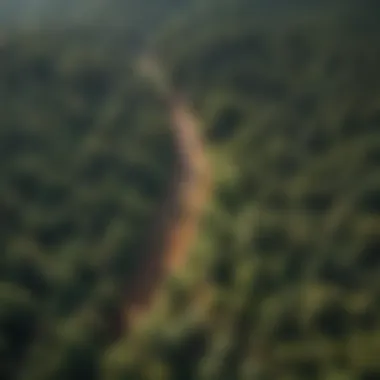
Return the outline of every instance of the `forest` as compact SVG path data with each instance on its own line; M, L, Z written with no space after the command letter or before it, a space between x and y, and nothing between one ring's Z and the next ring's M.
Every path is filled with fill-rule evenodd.
M273 380L376 380L380 378L380 64L380 8L376 1L256 0L127 0L121 1L5 0L0 3L0 350L0 379L9 380ZM135 277L169 191L178 158L170 126L170 116L161 91L135 68L141 51L154 52L174 90L185 96L199 119L214 182L210 201L206 203L198 234L189 251L188 263L159 284L163 301L148 311L143 329L134 333L122 328L125 292L135 285Z

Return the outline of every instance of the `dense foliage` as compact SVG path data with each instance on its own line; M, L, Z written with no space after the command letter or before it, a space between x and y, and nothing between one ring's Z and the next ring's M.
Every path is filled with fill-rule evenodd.
M380 60L379 31L369 13L330 7L300 10L297 6L276 11L242 0L202 4L195 1L193 10L176 16L156 33L151 42L176 86L189 96L203 122L216 182L213 200L208 208L192 258L192 267L180 274L165 288L171 302L164 314L154 310L149 317L148 331L138 336L122 336L115 341L123 291L139 260L154 217L170 180L175 158L164 107L157 92L134 72L132 52L136 39L124 33L113 36L97 32L73 30L25 35L7 33L0 46L0 124L1 166L0 207L0 379L185 379L349 379L372 380L380 377L380 255ZM200 282L212 298L200 307L205 313L196 313L193 296ZM162 17L168 17L167 7L162 7Z
M219 181L214 198L215 202L201 239L213 240L214 269L212 279L222 300L223 317L228 314L230 330L223 325L212 329L208 336L211 343L196 378L215 379L252 378L254 372L270 378L350 378L373 379L378 378L380 369L376 353L379 349L379 275L380 227L379 210L380 178L379 163L380 141L380 78L378 71L380 61L379 30L359 19L340 18L332 14L312 14L306 23L284 20L274 27L251 22L252 16L236 9L236 13L221 11L212 28L199 17L183 22L175 34L171 29L161 42L162 55L171 69L175 83L191 94L203 119L212 147L215 172ZM191 44L184 45L173 36L191 34ZM217 326L218 315L211 325Z
M58 350L76 350L75 343L84 339L97 340L101 348L109 339L112 317L117 323L121 293L126 285L125 280L133 270L160 201L167 187L173 162L171 138L160 102L144 83L135 77L126 54L114 56L114 50L103 45L92 46L91 41L75 44L65 39L37 36L6 41L1 51L1 205L1 274L0 297L2 371L13 372L20 358L27 356L25 350L39 343L43 335L60 334L59 342L42 344L51 354L58 355L50 345L56 345ZM60 366L67 371L64 377L70 379L73 365L66 364L62 355ZM44 351L42 364L46 361L54 367L54 361ZM39 363L37 369L51 371ZM58 377L55 367L49 376ZM47 324L55 327L44 332ZM27 371L26 378L34 377ZM81 371L90 371L82 366Z

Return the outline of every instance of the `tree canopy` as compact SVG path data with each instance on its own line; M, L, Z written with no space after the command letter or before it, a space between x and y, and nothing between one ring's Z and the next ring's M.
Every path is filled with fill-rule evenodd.
M0 3L0 99L0 185L0 378L27 380L86 379L90 380L159 379L165 380L328 379L374 380L380 377L380 324L380 168L380 33L375 2L341 2L291 1L286 7L278 1L133 1L88 2L29 1L28 9L22 0ZM147 318L146 329L137 335L119 334L124 292L138 265L172 178L176 160L167 111L160 92L135 71L136 52L145 45L154 50L176 89L186 95L201 120L215 180L214 192L187 267L164 282L162 291L169 301L164 311L154 308ZM199 293L208 295L206 303L200 301Z

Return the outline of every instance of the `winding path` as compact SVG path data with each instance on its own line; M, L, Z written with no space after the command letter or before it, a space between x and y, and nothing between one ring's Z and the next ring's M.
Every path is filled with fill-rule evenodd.
M148 78L164 98L170 118L171 128L177 153L176 169L171 186L161 212L154 234L150 238L148 250L125 296L124 306L127 330L137 324L149 311L162 284L166 277L185 265L189 251L196 236L199 223L202 217L203 210L211 191L211 173L200 131L200 123L185 100L173 90L170 87L155 59L144 57L138 64L139 71Z

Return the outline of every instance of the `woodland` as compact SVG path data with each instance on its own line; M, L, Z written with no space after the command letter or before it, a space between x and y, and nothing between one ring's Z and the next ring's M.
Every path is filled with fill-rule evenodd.
M380 7L376 1L184 0L131 0L91 1L2 0L0 8L0 380L376 380L380 378L380 26ZM136 59L145 50L154 52L174 89L185 96L199 119L214 182L211 199L206 205L197 236L189 252L189 263L160 284L160 291L166 301L148 311L144 329L134 335L122 328L124 295L143 260L144 252L171 182L177 159L168 113L160 91L136 70Z

